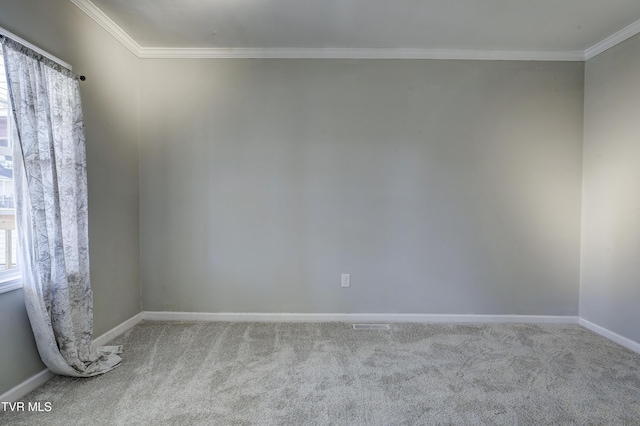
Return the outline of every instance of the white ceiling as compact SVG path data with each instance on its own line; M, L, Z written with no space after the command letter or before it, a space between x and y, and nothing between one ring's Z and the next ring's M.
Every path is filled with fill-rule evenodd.
M261 49L395 49L487 51L584 52L618 31L640 21L640 1L636 0L92 0L94 4L131 38L139 48ZM93 6L90 0L71 0L86 11Z

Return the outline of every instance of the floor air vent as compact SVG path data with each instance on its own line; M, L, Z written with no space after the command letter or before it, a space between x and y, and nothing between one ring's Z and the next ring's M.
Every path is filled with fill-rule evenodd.
M354 330L386 330L390 329L390 328L389 324L352 324Z

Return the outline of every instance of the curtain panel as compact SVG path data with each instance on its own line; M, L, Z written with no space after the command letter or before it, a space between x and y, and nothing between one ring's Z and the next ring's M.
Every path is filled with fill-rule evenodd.
M18 257L23 279L25 303L40 355L46 366L56 374L80 377L92 376L106 372L119 364L121 347L104 347L92 352L93 308L89 269L87 190L84 128L78 78L75 73L10 39L1 38L9 95L15 130L13 138L16 220L19 244Z

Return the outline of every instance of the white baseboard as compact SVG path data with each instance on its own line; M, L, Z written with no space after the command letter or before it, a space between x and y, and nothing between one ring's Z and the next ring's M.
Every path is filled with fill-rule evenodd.
M618 344L639 354L640 354L640 343L634 341L618 334L603 327L597 325L593 323L582 318L579 319L579 324L588 329Z
M56 375L49 370L46 369L22 382L0 396L0 401L7 402L16 402L26 395L44 384ZM133 317L117 326L93 340L92 346L94 349L106 343L139 323L143 318L143 314L139 313Z
M208 313L174 312L144 311L142 315L144 320L220 321L255 322L376 322L457 323L556 323L578 324L578 316L548 316L526 315L484 315L416 314L330 314L308 313Z
M138 314L95 339L93 343L93 348L101 346L144 320L189 321L221 321L252 322L396 322L439 323L548 323L579 324L635 352L640 354L640 343L634 341L576 316L516 315L479 315L469 314L465 315L445 314L340 314L286 313L205 313L144 311ZM0 401L13 402L17 401L25 395L41 386L56 375L46 369L0 395Z
M45 369L14 387L1 395L0 396L0 401L5 402L15 402L27 394L38 388L55 376L49 369Z
M103 334L93 340L92 348L94 349L105 344L114 338L128 330L142 321L143 317L143 313L138 313L133 317L127 320Z

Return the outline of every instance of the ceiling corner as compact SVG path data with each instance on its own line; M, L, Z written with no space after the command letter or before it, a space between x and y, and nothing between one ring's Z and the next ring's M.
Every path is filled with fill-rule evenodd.
M631 37L640 33L640 20L635 22L617 32L585 50L585 61L590 59L596 56L614 46L626 40Z
M124 30L90 0L69 0L76 6L96 22L134 54L139 58L339 58L432 59L501 60L564 61L586 61L635 35L640 33L640 19L583 51L564 51L488 50L430 49L365 49L351 48L329 49L290 49L282 48L262 49L240 48L176 48L142 47Z
M119 26L100 9L89 0L69 0L75 5L96 22L120 42L135 55L140 58L142 47L132 38Z

